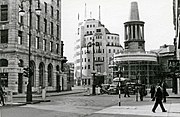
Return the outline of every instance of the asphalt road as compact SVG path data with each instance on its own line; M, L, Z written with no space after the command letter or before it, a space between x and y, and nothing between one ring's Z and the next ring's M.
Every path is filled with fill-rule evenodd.
M17 107L9 107L1 108L0 113L1 117L148 117L150 116L130 115L126 114L126 115L117 114L113 114L95 113L96 112L109 107L113 106L117 106L119 101L119 96L117 95L102 95L90 96L86 96L85 97L83 93L81 94L75 94L71 95L59 96L47 97L52 101L50 102L45 102L38 104L31 104L23 106ZM131 97L126 97L121 96L121 105L124 106L129 106L148 105L152 105L153 103L150 99L149 97L143 99L145 100L136 102L136 98L135 95L131 95ZM180 103L180 99L167 99L167 102Z

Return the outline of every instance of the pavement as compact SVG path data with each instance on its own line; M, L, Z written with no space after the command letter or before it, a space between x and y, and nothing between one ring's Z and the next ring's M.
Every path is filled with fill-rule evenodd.
M112 106L96 112L94 113L98 115L98 114L115 115L133 115L140 116L144 117L142 116L158 117L180 117L180 112L179 107L180 109L180 103L167 103L165 104L164 105L164 106L167 110L167 112L162 112L160 108L161 107L157 107L156 112L154 113L151 111L153 106L154 105L148 105L132 106Z
M42 94L32 94L32 102L26 102L26 94L20 94L16 95L13 95L11 99L7 99L6 97L5 102L5 106L2 107L6 107L13 106L22 106L28 104L34 104L44 102L50 102L51 100L42 97ZM55 96L67 95L81 93L85 92L85 89L83 87L75 86L77 87L73 87L71 91L54 92L48 92L46 93L46 97ZM1 107L3 106L1 105L0 103L0 107Z
M171 101L166 102L168 103L163 103L164 106L167 111L168 112L162 112L161 108L158 106L155 113L152 112L152 109L154 105L154 103L146 105L142 105L128 106L114 106L108 107L99 111L95 112L95 116L98 116L103 115L105 117L107 116L110 117L113 115L115 116L112 117L116 117L115 115L124 115L135 116L146 117L144 116L153 117L180 117L180 103L178 103ZM167 89L169 96L167 98L176 100L178 99L179 101L180 97L180 94L174 94L171 89ZM149 93L146 97L146 98L150 98L150 94Z

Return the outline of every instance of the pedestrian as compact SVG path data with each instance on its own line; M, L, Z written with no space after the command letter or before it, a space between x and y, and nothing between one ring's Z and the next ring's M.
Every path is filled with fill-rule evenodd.
M164 107L162 102L163 94L162 90L160 86L159 87L158 85L157 90L155 94L155 101L152 111L153 112L155 113L155 111L158 105L159 104L162 110L162 112L167 112Z
M0 86L0 92L1 104L4 106L5 105L4 100L4 94L5 92L3 90L1 84Z
M162 85L163 97L163 102L166 102L166 97L169 96L169 95L166 89L167 85L165 81L164 81Z
M153 100L155 92L155 85L151 85L150 94L151 92L151 99Z
M140 97L140 101L143 101L143 97L145 94L145 92L143 86L140 86L139 91Z
M125 98L127 94L128 97L130 97L129 93L129 89L128 84L126 84L124 90L124 94L125 92L124 96Z

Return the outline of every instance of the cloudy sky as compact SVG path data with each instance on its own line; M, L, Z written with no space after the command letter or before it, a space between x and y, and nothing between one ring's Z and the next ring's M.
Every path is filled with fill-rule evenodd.
M130 12L130 8L131 2L136 1L138 2L138 6L139 10L140 20L145 22L145 41L146 51L151 50L158 49L161 45L168 44L173 44L173 40L175 33L173 23L173 9L172 11L173 4L173 0L62 0L62 39L64 42L64 56L66 56L68 60L68 62L73 62L74 47L74 43L76 39L75 35L77 31L78 17L78 12L80 15L80 21L84 21L85 8L85 4L86 2L87 13L87 17L90 17L90 12L92 12L92 16L95 20L99 18L99 4L101 7L101 20L102 24L104 24L106 28L108 28L111 33L116 33L120 35L120 42L123 47L124 47L124 23L129 20Z

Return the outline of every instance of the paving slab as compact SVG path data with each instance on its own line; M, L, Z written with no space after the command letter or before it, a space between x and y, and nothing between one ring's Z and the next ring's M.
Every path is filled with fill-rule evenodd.
M156 112L157 113L153 113L152 110L153 105L149 105L133 106L115 106L109 107L99 111L98 111L94 113L101 114L111 114L118 115L116 114L123 115L136 115L143 116L160 117L180 117L180 103L171 103L167 104L164 104L165 108L166 108L167 112L162 112L159 106L157 107Z

